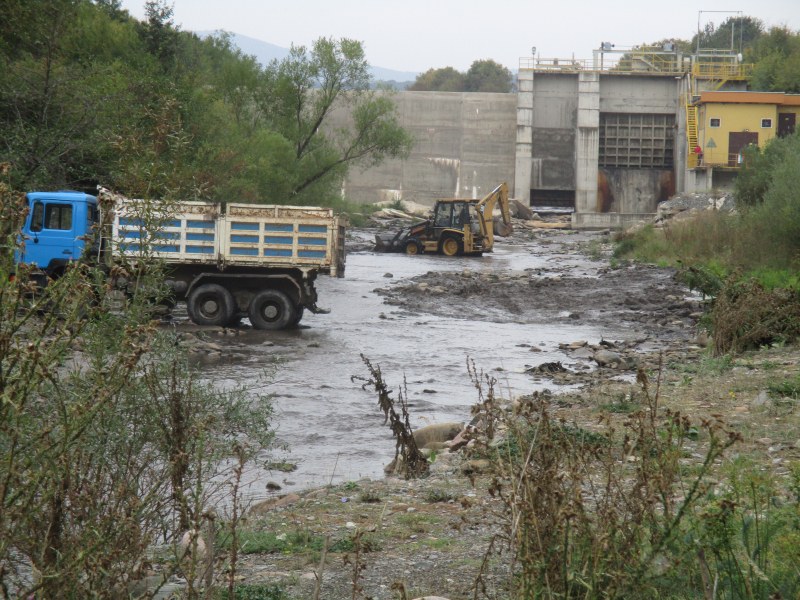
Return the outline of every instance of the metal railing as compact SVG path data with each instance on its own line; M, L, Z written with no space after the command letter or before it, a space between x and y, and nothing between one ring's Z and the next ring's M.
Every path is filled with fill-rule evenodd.
M692 68L692 76L710 79L727 80L742 80L747 79L752 76L754 64L745 64L718 62L695 62Z
M743 165L741 154L737 153L729 153L726 155L719 153L704 156L700 159L695 155L687 157L687 168L721 168L731 170L741 169Z
M520 69L540 71L568 71L593 70L592 65L592 61L586 60L551 58L521 57L520 60Z
M644 51L631 51L618 56L600 53L595 59L521 57L519 65L520 70L529 70L547 72L566 72L591 71L613 73L648 74L680 76L690 72L696 77L717 80L744 80L752 77L753 65L734 62L728 57L701 57L692 61L691 57Z
M616 73L671 75L682 75L690 71L690 61L676 55L632 51L621 56L601 53L591 60L568 58L556 58L524 57L520 58L520 70L529 70L549 72L567 72L588 71Z

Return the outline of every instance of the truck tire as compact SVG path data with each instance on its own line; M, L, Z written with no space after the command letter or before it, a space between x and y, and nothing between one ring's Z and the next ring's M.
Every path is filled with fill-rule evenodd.
M301 305L295 307L295 316L291 324L293 327L298 325L304 316L305 308Z
M235 308L235 302L231 293L221 285L215 284L203 284L192 290L187 299L187 311L191 320L198 325L213 326L225 326L231 321Z
M450 235L443 238L440 243L439 248L440 253L446 256L450 256L450 257L459 255L463 253L463 246L462 242L452 235Z
M248 315L254 328L265 330L275 330L284 329L293 324L296 314L294 307L287 295L280 291L268 289L257 293L252 300L248 309Z

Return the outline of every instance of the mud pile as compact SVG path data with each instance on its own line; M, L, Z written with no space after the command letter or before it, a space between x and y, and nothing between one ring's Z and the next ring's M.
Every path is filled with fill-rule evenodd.
M657 336L662 340L687 339L701 314L700 299L688 293L684 285L675 280L674 271L639 265L617 269L605 268L599 270L596 277L576 277L532 270L520 272L476 272L466 269L458 273L430 272L397 285L376 290L390 304L412 313L427 313L446 317L526 324L541 322L543 316L546 320L596 325L629 325L635 337Z

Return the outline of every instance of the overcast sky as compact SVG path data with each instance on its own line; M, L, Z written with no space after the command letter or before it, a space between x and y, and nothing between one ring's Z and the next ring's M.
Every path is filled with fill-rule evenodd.
M743 15L759 18L768 26L785 25L795 31L800 30L800 0L761 0L754 2L723 0L705 0L698 2L687 0L555 0L173 0L175 23L183 30L200 31L221 29L241 34L288 48L291 44L308 45L319 37L353 38L363 42L368 60L373 66L416 72L448 66L465 71L475 59L492 59L513 70L518 67L520 57L529 56L534 45L540 57L589 59L602 40L613 43L617 49L673 37L687 39L708 22L717 24L741 10ZM144 15L144 0L122 0L122 6L140 20Z

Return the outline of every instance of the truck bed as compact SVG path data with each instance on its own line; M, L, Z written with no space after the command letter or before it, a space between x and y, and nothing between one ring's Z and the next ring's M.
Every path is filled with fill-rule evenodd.
M169 264L206 264L222 271L227 267L292 268L315 270L339 277L344 276L344 250L345 219L334 214L331 208L229 203L181 202L172 204L165 210L155 210L153 203L127 199L117 203L113 223L113 240L117 251L129 256L136 257L146 253L164 260Z

